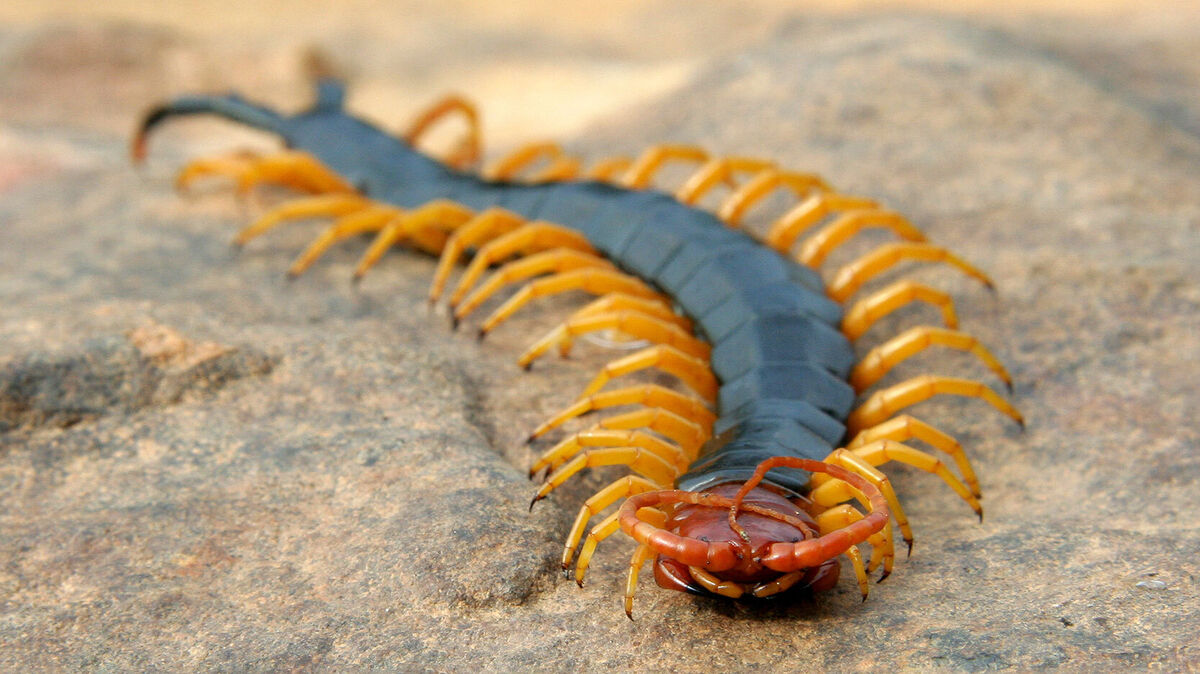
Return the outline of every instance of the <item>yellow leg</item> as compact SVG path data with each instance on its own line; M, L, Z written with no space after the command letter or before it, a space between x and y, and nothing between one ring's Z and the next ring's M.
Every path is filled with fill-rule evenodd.
M290 277L298 276L308 269L323 253L335 243L351 236L380 230L390 221L402 216L402 211L389 207L372 206L339 218L316 239L309 246L293 263L287 272Z
M680 202L691 205L702 199L717 183L722 182L732 187L736 185L736 176L742 173L758 173L775 167L774 163L767 160L743 157L725 157L710 160L685 181L675 195Z
M530 468L530 476L548 467L552 472L587 447L616 447L639 448L656 456L673 466L681 473L685 471L690 459L682 448L651 435L637 430L609 429L596 426L569 436L541 456Z
M658 345L650 347L609 363L602 370L585 389L581 397L589 396L601 389L610 379L643 369L655 368L676 376L706 401L715 402L718 389L718 383L708 364L701 360L688 355L670 346Z
M599 410L628 405L643 405L652 409L663 409L695 423L707 432L711 429L716 417L702 401L690 396L653 383L639 386L611 390L584 397L538 426L529 436L530 441L541 436L571 419Z
M236 176L238 191L245 193L262 183L274 183L313 193L335 193L350 194L355 192L354 188L308 153L296 151L288 151L266 156L254 160L248 170Z
M226 155L196 159L191 161L184 166L176 176L175 186L178 191L187 191L193 182L199 179L211 177L227 177L237 181L238 177L250 170L254 162L259 158L257 154L245 151L239 151Z
M624 172L632 165L632 161L629 157L621 156L614 156L597 161L593 166L584 173L585 177L591 179L603 182L613 183L617 183Z
M648 546L639 544L632 556L629 566L624 597L624 606L627 617L632 621L632 615L633 601L636 589L640 569L653 553Z
M661 488L661 486L642 477L631 475L615 481L599 491L585 502L581 508L566 539L561 559L561 567L566 572L573 560L575 550L582 538L588 522L599 513L618 501L632 495Z
M298 199L283 204L266 213L244 229L235 237L234 244L240 246L286 221L305 218L343 216L369 207L373 204L362 196L337 194L316 196Z
M490 266L519 253L525 254L557 248L569 248L587 253L595 252L586 238L577 232L563 226L545 222L538 221L527 223L488 242L480 248L464 272L449 300L452 306L458 305L466 294ZM462 319L462 314L456 312L456 317Z
M481 129L478 112L474 104L461 96L450 94L436 102L417 116L412 122L403 136L408 145L415 147L423 135L438 122L444 120L451 114L458 113L463 117L467 125L467 134L449 155L441 159L445 164L460 170L464 170L474 165L479 161L482 151Z
M872 551L870 560L864 572L874 570L882 565L883 571L879 580L885 579L892 571L894 567L894 544L891 534L891 529L886 527L881 531L874 534L867 539ZM840 504L819 514L814 518L822 535L844 528L863 518L862 512L847 504ZM859 577L860 590L862 587L862 577Z
M615 291L654 299L662 297L643 282L635 277L613 270L598 268L583 268L557 274L529 282L509 298L482 322L479 335L485 335L529 302L537 298L574 290L580 290L596 295L608 294Z
M827 289L829 296L838 302L843 302L856 292L866 281L898 263L905 260L914 260L928 262L943 262L956 267L968 275L979 280L990 289L994 287L990 279L981 271L943 248L924 243L903 242L884 245L839 269Z
M702 445L711 437L710 430L689 419L663 408L644 408L637 410L608 417L600 421L595 427L609 429L630 429L647 428L673 441L681 447L689 464L696 458Z
M864 210L845 214L821 230L804 242L797 257L798 261L813 268L819 267L834 249L864 229L871 228L882 228L891 230L899 237L908 241L921 242L925 241L925 236L899 213L881 210Z
M516 214L501 208L495 207L483 211L457 229L447 240L434 275L429 294L429 301L434 302L439 298L454 266L466 250L471 247L476 247L499 236L516 229L525 223L524 219Z
M971 353L981 360L1012 390L1011 378L1002 364L975 337L958 331L926 326L917 326L874 348L854 367L848 379L858 394L880 379L896 365L928 347L936 345Z
M689 333L693 331L692 322L685 317L675 313L668 303L614 292L602 296L573 313L566 321L558 325L563 328L569 320L616 311L634 311L663 320L678 326ZM561 356L566 357L572 349L573 339L568 335L558 342L558 348Z
M978 500L957 477L953 475L943 463L930 454L892 440L880 440L848 450L873 466L879 466L891 461L899 462L938 476L968 504L981 520L983 516L982 507Z
M533 500L534 503L544 498L574 475L586 468L619 465L627 466L633 471L658 485L669 485L681 471L656 454L639 447L608 447L584 451L555 471L539 489Z
M958 395L982 399L1024 427L1024 419L1018 410L984 384L973 380L927 375L922 375L877 392L858 408L852 412L847 421L848 433L852 435L866 428L877 425L886 420L902 409L942 394Z
M394 244L401 241L410 240L428 252L437 253L443 249L447 240L446 235L469 223L474 215L471 210L460 204L446 200L436 200L423 205L401 218L394 220L382 229L360 260L354 272L354 280L360 280Z
M830 191L828 185L820 178L814 175L768 169L759 173L753 178L741 186L722 202L716 214L731 227L739 226L746 211L759 201L777 189L788 189L799 198L803 198L814 192Z
M940 309L947 329L955 329L959 326L953 303L949 295L932 287L909 280L900 280L858 301L845 313L842 324L842 331L850 341L858 339L876 322L885 316L910 303L918 301L929 303Z
M831 214L841 212L864 209L874 209L879 206L876 202L868 199L829 192L813 194L801 202L775 221L769 229L765 241L769 246L786 255L801 234Z
M655 175L667 161L703 162L708 159L708 153L699 147L687 145L657 145L646 149L632 164L620 179L620 183L631 189L644 189L650 186Z
M522 280L548 273L558 273L584 268L596 268L615 269L612 263L595 254L583 252L572 248L558 248L534 254L508 263L502 266L483 283L477 286L460 302L456 303L452 297L451 304L457 309L456 314L460 319L465 317L480 305L506 285Z
M911 552L913 537L910 525L887 476L856 454L844 449L838 449L825 458L824 462L842 467L861 476L878 488L886 500L902 536ZM855 498L853 487L844 481L822 473L815 473L810 481L811 490L808 496L815 504L830 507Z
M576 168L571 174L577 173L579 165L578 161L566 155L559 145L549 142L540 142L526 145L516 150L489 166L484 172L484 176L491 180L502 180L507 181L517 179L522 171L535 162L544 159L549 161L551 167L559 167L555 171L563 171L565 166L572 165Z
M620 512L614 512L599 523L588 533L576 564L575 578L577 583L581 588L592 557L599 543L620 529L618 518ZM643 508L637 512L640 519L661 528L666 520L665 514L660 511L650 508ZM631 604L627 604L627 610L631 611Z
M930 425L909 415L905 414L859 432L846 447L852 451L858 447L882 440L889 440L904 443L914 439L922 441L934 448L944 452L955 462L973 496L980 499L981 493L978 479L969 460L961 446L955 439Z
M712 348L674 323L635 311L626 310L588 315L581 318L573 318L548 333L528 348L518 359L518 364L527 369L531 366L533 361L542 355L554 345L586 333L602 330L614 330L633 338L646 340L659 344L667 344L697 358L708 360Z

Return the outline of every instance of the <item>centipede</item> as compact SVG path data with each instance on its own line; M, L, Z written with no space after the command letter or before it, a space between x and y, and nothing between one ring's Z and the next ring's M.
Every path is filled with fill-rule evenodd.
M204 177L231 180L243 191L268 183L300 194L269 208L236 235L239 246L287 222L318 217L330 223L287 271L300 275L338 241L373 235L353 275L359 279L391 249L401 246L438 257L428 301L445 302L456 328L492 298L500 304L478 324L480 339L537 299L574 291L594 298L535 341L517 359L524 369L555 348L565 356L578 338L613 333L642 346L605 364L578 397L529 433L528 442L549 445L529 468L530 478L542 477L530 507L590 467L623 466L628 473L587 497L564 540L560 566L581 585L599 545L620 530L635 541L622 600L630 620L640 571L650 561L656 585L670 590L750 601L836 588L844 558L865 601L875 572L881 581L894 571L897 532L911 555L913 531L883 466L897 462L938 477L982 519L980 482L960 442L905 410L943 394L979 399L1024 427L1023 417L1010 401L1013 383L1003 364L975 337L960 330L952 296L931 285L904 278L867 294L865 283L906 261L946 265L992 288L988 275L946 248L934 244L905 217L869 198L840 193L818 175L785 169L770 160L741 156L716 157L692 145L656 145L635 156L606 157L589 165L552 143L529 143L478 171L483 149L475 105L460 96L448 96L421 113L405 133L392 134L345 111L345 83L321 78L311 107L289 115L234 94L181 96L148 110L134 133L131 149L135 163L146 158L149 133L170 118L211 115L278 136L285 148L273 153L232 153L190 161L177 175L180 188ZM972 353L1007 387L1008 397L978 379L923 374L884 388L877 384L896 365L932 346ZM882 318L921 302L940 310L943 324L913 326L857 358L854 343ZM894 239L827 274L823 264L834 250L870 228ZM464 139L446 153L427 153L417 147L431 128L457 115L466 121ZM790 204L758 237L745 224L748 214L770 197ZM682 184L670 191L657 183L668 165L687 170ZM599 420L580 431L577 419L595 413ZM721 196L715 207L703 207L706 197ZM450 277L466 261L452 288Z

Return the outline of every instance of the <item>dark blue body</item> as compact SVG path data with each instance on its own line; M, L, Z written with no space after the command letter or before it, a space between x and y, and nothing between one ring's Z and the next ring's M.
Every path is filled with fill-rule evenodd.
M740 231L731 229L709 212L686 206L662 192L629 190L594 181L531 185L489 182L448 168L381 131L342 112L340 84L324 82L315 108L295 117L284 117L233 98L184 98L149 115L142 134L167 115L196 113L219 114L280 134L290 146L311 153L369 197L409 209L439 198L452 200L477 210L500 206L528 219L554 222L578 231L618 266L663 290L696 325L698 333L713 345L711 367L721 383L714 435L709 448L677 482L677 488L696 491L721 483L746 481L760 461L776 455L822 460L838 445L845 431L844 423L855 397L845 379L855 359L851 345L838 329L842 308L826 296L821 278L812 270L783 257ZM769 481L801 493L809 477L800 470L773 470Z

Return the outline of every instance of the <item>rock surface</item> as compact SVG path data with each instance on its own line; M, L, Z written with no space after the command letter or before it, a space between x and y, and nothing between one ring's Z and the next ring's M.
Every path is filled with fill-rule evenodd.
M618 536L602 546L583 590L555 573L560 542L581 499L613 476L598 470L529 512L527 430L567 402L611 352L583 344L569 361L541 363L526 376L511 361L523 343L574 304L557 300L523 313L483 342L449 330L443 311L425 306L431 259L397 250L357 288L346 282L363 244L338 246L294 283L281 273L320 225L291 225L234 253L227 238L257 210L217 187L184 198L171 191L170 173L189 156L260 139L205 122L178 124L158 138L147 170L128 166L123 132L147 103L177 91L239 85L283 105L303 102L303 57L316 46L364 83L366 113L393 120L384 102L472 71L472 58L420 64L439 50L435 37L396 50L376 31L356 43L351 23L311 46L263 31L229 52L231 40L134 23L7 24L0 39L0 671L47 669L632 669L684 671L757 669L1197 667L1200 435L1194 416L1200 378L1200 196L1195 63L1194 15L1156 21L1092 20L1090 31L1123 39L1085 43L1062 20L961 18L915 14L788 17L777 8L744 15L725 36L710 28L737 11L719 3L681 19L686 29L708 26L710 49L673 37L654 47L553 24L529 28L524 38L419 14L412 26L451 25L480 61L497 54L508 70L554 61L555 49L584 46L558 73L566 100L605 64L636 81L600 120L575 117L570 147L593 157L666 141L702 144L718 152L769 156L886 203L996 278L997 298L940 268L902 270L953 290L964 325L1009 364L1029 429L1022 434L978 401L936 401L916 409L966 445L983 482L987 518L981 526L937 479L900 467L891 472L918 535L914 554L862 604L848 583L816 599L749 607L642 587L632 624L618 608L630 543ZM888 382L925 370L988 377L972 360L935 352L897 369ZM644 11L623 7L610 31L647 30L682 7L654 2ZM865 350L933 312L916 309L874 328L858 345ZM886 238L866 236L831 259L826 272ZM520 79L500 109L522 107ZM548 127L501 136L509 145Z

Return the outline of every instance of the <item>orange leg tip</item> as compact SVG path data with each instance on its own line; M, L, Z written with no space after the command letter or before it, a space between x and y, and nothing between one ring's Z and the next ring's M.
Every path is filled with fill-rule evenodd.
M876 582L881 583L888 578L892 571L886 569L882 571L880 576Z
M542 500L543 497L539 495L535 495L531 501L529 505L529 512L532 512L533 507L538 501Z
M906 557L910 559L912 553L915 541L910 538L904 540L907 545L907 552Z
M457 316L451 315L450 318L450 326L452 331L457 331L459 327L460 321Z
M488 333L486 329L480 328L477 333L476 337L478 341L482 342L486 337Z

